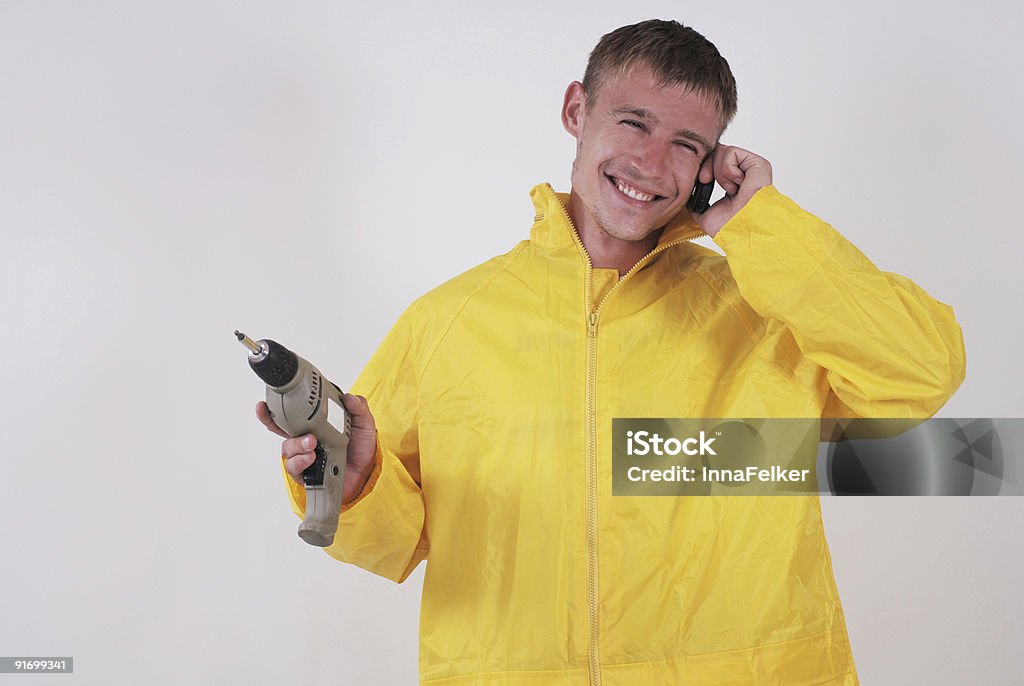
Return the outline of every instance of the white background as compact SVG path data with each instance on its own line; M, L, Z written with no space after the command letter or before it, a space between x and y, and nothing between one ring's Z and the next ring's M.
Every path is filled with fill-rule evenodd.
M969 377L942 416L1024 416L1019 342L1022 338L1019 200L1024 156L1019 2L973 3L972 9L921 2L797 3L484 3L0 1L0 256L3 470L0 480L0 655L74 655L75 674L32 678L40 682L96 684L402 684L415 682L421 568L401 587L334 561L298 540L279 474L279 441L256 423L252 408L263 392L231 330L278 339L310 359L342 387L349 385L401 310L420 293L525 238L533 216L528 188L545 179L565 191L574 145L558 121L562 94L603 32L650 17L678 18L711 38L730 62L739 84L740 113L723 140L758 152L773 162L777 187L845 233L882 268L906 274L955 309L966 338ZM1024 566L1019 549L1024 503L1021 499L831 499L824 499L826 525L859 673L864 684L1018 684Z

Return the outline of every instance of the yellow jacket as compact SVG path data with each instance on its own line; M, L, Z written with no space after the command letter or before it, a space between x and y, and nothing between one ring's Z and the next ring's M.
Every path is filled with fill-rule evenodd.
M951 311L904 277L881 272L839 234L770 186L761 190L715 237L726 258L688 241L701 233L687 216L665 229L657 248L620 281L615 270L593 269L564 208L566 199L544 184L531 191L537 213L529 240L431 291L408 307L351 390L368 398L378 426L378 463L360 497L343 510L330 555L400 583L426 557L420 628L421 682L447 686L474 684L648 686L664 684L785 685L857 684L857 680L816 496L744 497L612 497L610 436L614 417L924 417L933 414L962 382L965 362L962 335ZM304 492L286 477L295 513L304 512Z

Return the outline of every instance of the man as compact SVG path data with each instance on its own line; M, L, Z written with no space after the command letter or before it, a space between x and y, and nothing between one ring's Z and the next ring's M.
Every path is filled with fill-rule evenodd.
M612 417L927 417L936 411L959 385L964 373L963 341L951 311L905 278L880 272L844 238L773 188L771 164L754 153L718 142L736 107L735 84L726 62L708 40L675 22L647 21L606 34L591 55L583 82L569 85L562 108L562 125L578 140L570 193L563 197L542 184L532 191L536 212L529 240L422 296L403 314L354 386L344 403L354 417L343 508L332 556L399 582L427 558L421 613L420 674L424 684L856 684L855 670L815 497L611 497L610 427ZM311 463L315 438L285 439L282 451L292 505L300 516L305 506L300 474ZM715 179L728 194L703 214L693 216L685 207L695 182ZM725 258L688 241L704 232L723 248ZM280 433L261 404L256 413L267 427Z

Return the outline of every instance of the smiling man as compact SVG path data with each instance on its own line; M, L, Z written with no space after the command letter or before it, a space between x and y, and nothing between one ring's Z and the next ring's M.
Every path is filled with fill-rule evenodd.
M401 583L426 558L420 631L420 674L422 683L552 685L719 684L846 685L858 683L816 497L612 497L610 428L614 417L926 417L937 411L962 381L965 365L961 333L951 311L904 277L881 272L831 226L804 211L774 187L770 163L752 152L718 143L736 108L735 84L727 63L707 39L674 21L647 21L606 34L591 55L584 81L568 86L560 118L577 143L570 194L557 194L545 183L532 190L535 214L528 241L427 293L403 314L357 381L344 403L354 417L343 508L331 556ZM305 504L300 473L313 461L313 436L285 439L282 451L292 505L301 517ZM694 184L714 179L728 194L700 215L686 209ZM704 234L714 237L724 257L689 240ZM268 428L279 433L262 403L256 413Z

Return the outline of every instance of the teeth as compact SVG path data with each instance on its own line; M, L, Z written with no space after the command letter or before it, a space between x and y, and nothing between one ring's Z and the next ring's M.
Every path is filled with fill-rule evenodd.
M648 202L654 199L656 196L654 195L643 193L636 189L624 184L622 181L616 179L616 185L619 191L631 198L639 201Z

